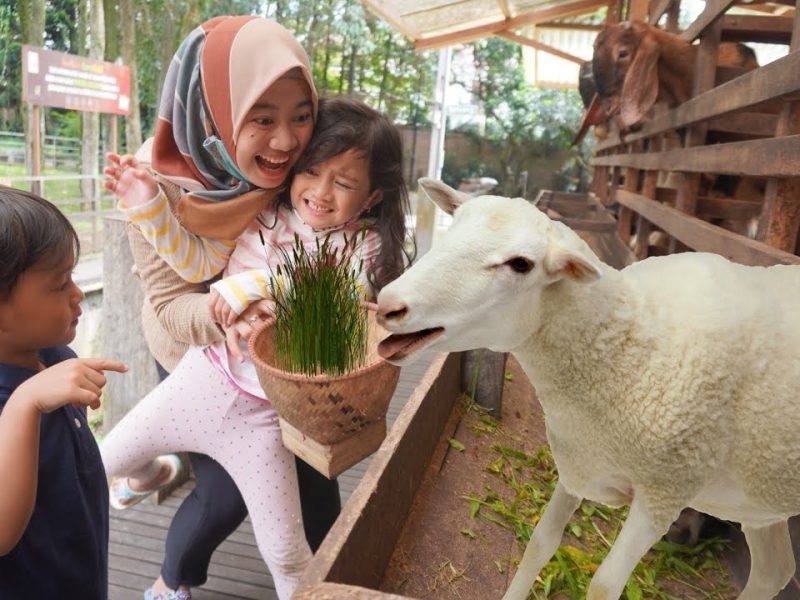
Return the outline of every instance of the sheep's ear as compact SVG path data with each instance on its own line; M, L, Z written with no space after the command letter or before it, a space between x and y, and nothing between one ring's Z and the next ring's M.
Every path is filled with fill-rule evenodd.
M553 247L549 251L545 259L544 267L547 273L551 276L557 279L568 278L581 283L590 283L597 280L601 277L601 273L598 267L580 253L574 250L561 247Z
M446 213L452 215L459 206L471 198L471 196L462 192L457 191L440 181L429 178L422 178L418 180L418 187L423 190L430 199Z
M659 90L658 70L657 65L660 54L660 47L652 35L646 34L641 37L636 54L626 73L621 93L620 104L620 119L625 127L629 127L641 121L654 104L658 96Z

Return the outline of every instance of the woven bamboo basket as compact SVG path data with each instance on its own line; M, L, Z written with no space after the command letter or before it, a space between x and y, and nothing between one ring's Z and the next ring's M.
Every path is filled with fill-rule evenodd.
M332 477L377 450L386 433L385 420L390 400L397 385L400 369L382 360L377 353L378 342L389 334L375 320L376 305L370 304L368 308L368 347L366 365L346 375L338 376L319 375L312 376L284 371L276 367L274 343L274 321L267 321L254 332L249 341L249 349L262 387L280 417L284 443L288 448L318 470Z

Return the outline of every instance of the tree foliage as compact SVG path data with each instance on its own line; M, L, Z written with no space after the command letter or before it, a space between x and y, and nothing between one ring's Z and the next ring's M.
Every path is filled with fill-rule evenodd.
M430 104L436 72L436 53L416 53L413 44L365 9L359 0L321 0L314 2L295 0L98 0L105 12L105 60L113 61L123 57L137 77L140 125L130 122L120 129L122 146L130 136L132 146L153 133L163 79L174 51L182 39L203 20L222 14L256 14L276 19L296 35L309 54L315 81L321 95L352 94L360 97L398 123L424 127L430 123ZM514 179L524 167L515 160L533 147L544 153L563 150L580 117L580 105L574 92L536 89L523 82L520 47L500 38L488 38L472 45L477 78L460 82L474 93L486 117L485 129L480 133L497 146L503 166L496 175L503 179ZM25 13L36 0L0 0L0 130L21 130L20 97L20 51L26 19ZM84 9L89 0L46 0L45 47L86 56L88 22ZM80 136L80 120L74 112L46 109L47 132ZM140 139L131 130L131 126L142 133ZM475 164L476 171L485 166Z

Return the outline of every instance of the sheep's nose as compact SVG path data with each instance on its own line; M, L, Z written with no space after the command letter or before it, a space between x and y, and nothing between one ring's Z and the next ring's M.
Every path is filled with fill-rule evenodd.
M377 316L379 323L385 323L399 320L405 316L408 312L408 307L404 304L397 302L388 302L380 303L378 305Z

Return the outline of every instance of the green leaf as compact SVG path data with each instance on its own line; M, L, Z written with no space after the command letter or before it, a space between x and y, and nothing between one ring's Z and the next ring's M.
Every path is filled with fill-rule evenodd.
M643 600L643 594L641 589L635 580L631 579L626 587L625 592L625 596L626 600Z
M473 519L477 516L481 506L480 501L474 498L470 498L470 518Z
M583 533L581 526L577 524L572 524L570 527L570 531L574 537L580 539Z
M509 382L514 381L514 376L511 372L507 371L504 374L504 379Z
M474 539L478 536L470 529L465 529L467 528L459 530L461 531L459 532L466 537L471 538L469 539Z
M494 564L498 572L499 573L501 574L505 573L505 567L503 563L499 560L493 560Z
M448 441L451 447L460 452L462 452L466 449L463 443L454 438L449 438Z

